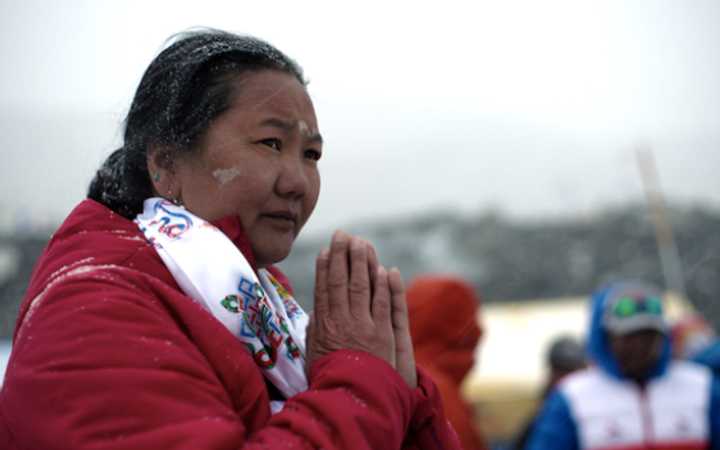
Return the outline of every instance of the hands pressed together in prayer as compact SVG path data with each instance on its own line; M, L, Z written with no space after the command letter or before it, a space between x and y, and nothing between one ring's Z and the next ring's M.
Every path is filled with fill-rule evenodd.
M315 286L315 306L307 331L307 366L320 357L336 350L345 349L365 351L385 360L396 369L411 388L416 388L417 380L413 350L409 327L405 290L400 272L396 269L388 270L379 263L374 247L364 239L339 231L333 235L330 248L323 251L317 256Z

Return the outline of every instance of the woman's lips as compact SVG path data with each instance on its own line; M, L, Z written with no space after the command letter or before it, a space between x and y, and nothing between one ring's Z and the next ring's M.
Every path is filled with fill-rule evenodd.
M297 223L297 214L287 211L276 211L262 214L262 218L263 217L270 220L274 223L281 226L290 227L294 229Z

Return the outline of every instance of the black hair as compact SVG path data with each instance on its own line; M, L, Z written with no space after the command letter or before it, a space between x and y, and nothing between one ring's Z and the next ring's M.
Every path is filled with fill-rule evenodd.
M585 351L581 342L573 337L564 335L558 337L553 340L547 354L547 363L552 370L563 371L573 371L583 367L585 365L587 357Z
M172 43L151 62L141 79L125 121L123 145L109 156L96 173L88 188L88 198L98 201L124 217L133 218L142 211L143 201L154 194L147 166L147 152L152 147L162 148L169 160L196 150L197 144L209 127L212 121L229 107L234 93L232 82L243 73L267 69L283 71L295 77L301 84L305 85L302 70L298 64L270 44L254 37L242 36L219 30L205 28L177 34L171 39Z

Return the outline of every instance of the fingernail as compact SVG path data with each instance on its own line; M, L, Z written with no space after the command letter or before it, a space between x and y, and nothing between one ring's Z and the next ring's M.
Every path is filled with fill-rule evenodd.
M341 240L346 240L348 235L344 231L340 230L336 230L333 235L332 237L332 241L334 242L338 242Z

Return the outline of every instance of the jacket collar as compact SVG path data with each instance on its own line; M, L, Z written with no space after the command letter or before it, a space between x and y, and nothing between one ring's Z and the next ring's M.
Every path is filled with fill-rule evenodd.
M257 272L256 260L253 253L251 244L238 217L233 215L210 222L228 237L241 252L255 272Z

